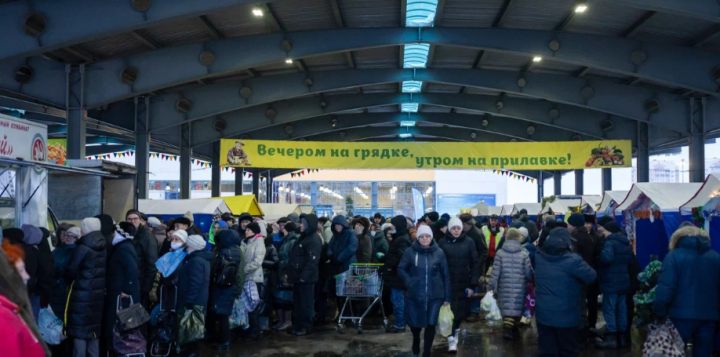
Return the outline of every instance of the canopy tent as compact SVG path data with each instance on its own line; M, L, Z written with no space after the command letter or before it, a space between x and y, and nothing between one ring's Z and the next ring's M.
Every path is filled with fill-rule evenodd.
M486 215L490 216L492 215L496 215L500 216L501 215L502 207L500 206L488 206Z
M543 208L541 203L516 203L513 207L512 212L511 210L510 215L514 215L519 213L520 210L525 209L528 213L528 215L532 216L536 216Z
M264 213L264 220L270 224L274 223L278 220L283 217L287 217L289 214L294 213L298 214L298 216L303 213L300 206L297 204L273 203L261 203L260 207Z
M194 219L194 225L200 228L204 233L208 232L215 216L231 211L223 199L217 198L213 199L201 199L169 200L150 200L144 199L138 200L138 210L149 216L156 215L161 217L163 221L175 218L181 217L188 212L192 212Z
M596 211L603 215L607 212L613 212L618 205L624 201L629 191L605 191L602 197L599 209Z
M598 195L583 195L581 202L581 209L583 213L591 214L596 212L598 210L598 206L601 204L603 196Z
M312 205L299 205L301 212L301 213L308 214L315 214L315 207Z
M222 198L230 209L234 216L238 216L243 213L248 213L253 216L264 216L264 212L260 207L254 195L239 195L237 196L227 196Z
M711 235L711 245L714 250L720 252L720 218L717 217L720 215L720 173L713 173L707 176L701 187L691 199L680 208L683 215L697 215L699 219L704 219L704 229Z
M470 213L474 216L483 216L487 215L488 208L489 206L483 201L479 201L478 203L473 206L469 209Z
M511 216L511 213L514 208L514 205L502 205L501 214L503 216Z
M635 183L622 203L616 207L615 211L622 211L624 218L623 222L627 234L633 244L638 261L643 268L650 262L650 258L655 254L661 261L668 252L669 238L679 225L682 219L680 212L680 207L691 199L695 195L702 185L701 183Z
M545 207L537 214L544 214L552 211L557 218L564 220L567 213L571 211L570 207L575 207L581 205L581 199L556 199L555 201L546 203Z

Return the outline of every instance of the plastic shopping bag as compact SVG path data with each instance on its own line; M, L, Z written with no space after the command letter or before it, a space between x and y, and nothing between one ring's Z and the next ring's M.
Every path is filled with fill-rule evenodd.
M493 292L488 292L481 301L481 310L484 311L488 312L490 311L493 304L496 304L496 302L493 295Z
M38 325L40 334L47 344L54 345L59 345L66 337L63 333L63 323L53 312L50 306L46 308L41 308L38 319Z
M248 313L245 311L244 304L242 297L238 297L234 302L232 312L229 318L230 329L234 329L238 327L242 327L243 329L247 329L248 325Z
M492 304L488 313L487 317L486 317L488 321L500 321L502 320L502 316L499 308L495 300L493 298Z
M202 306L196 306L191 310L185 310L183 314L179 315L180 319L178 329L178 336L177 341L180 346L196 341L201 340L205 338L205 317Z
M648 325L647 329L648 331L647 339L644 344L643 349L643 356L648 357L685 357L684 343L679 333L670 320L668 319L662 323L654 322Z
M447 337L452 334L452 327L454 319L454 315L451 309L451 305L443 305L440 310L439 314L438 323L439 332L442 336Z
M527 286L525 304L525 310L529 312L529 316L527 316L528 318L533 316L534 315L535 305L535 293L533 285L530 281L529 283L528 281Z

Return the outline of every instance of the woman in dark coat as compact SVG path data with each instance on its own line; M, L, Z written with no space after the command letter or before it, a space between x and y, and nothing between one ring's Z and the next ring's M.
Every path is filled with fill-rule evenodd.
M468 317L470 304L468 298L473 293L474 289L477 285L480 269L478 255L475 245L472 239L467 238L463 231L463 223L459 218L454 217L449 220L448 230L444 238L439 241L439 246L444 252L448 262L450 277L452 297L451 305L454 316L453 329L453 334L448 337L449 348L449 352L453 353L457 351L458 338L457 331L462 321Z
M65 269L74 253L77 246L76 242L81 235L80 228L73 226L68 227L64 227L60 233L59 240L56 247L53 251L54 270L56 283L50 298L50 305L54 314L61 319L66 307L69 287L64 278ZM63 356L66 355L71 355L72 343L66 339L58 346L52 346L53 355Z
M216 349L225 350L229 349L230 341L230 334L229 317L232 313L234 302L237 297L238 288L236 279L232 279L232 284L229 286L212 285L213 304L210 309L216 313L219 327L219 344ZM222 274L223 266L223 260L237 264L238 268L242 263L242 255L238 247L240 240L238 232L233 230L224 230L220 232L219 239L214 240L218 249L218 256L213 260L212 273L213 281Z
M65 271L66 282L70 285L68 304L63 316L67 336L74 338L75 350L80 343L87 350L97 349L99 344L98 338L101 334L101 326L105 299L107 254L106 247L106 241L100 230L100 221L96 218L86 218L83 222L83 229L85 234L77 243L77 247Z
M444 252L438 248L438 244L434 240L431 228L427 226L421 226L418 230L418 239L404 253L398 269L398 274L404 282L407 289L407 293L405 305L405 318L413 334L413 342L412 349L414 356L419 356L420 348L420 331L425 328L423 357L429 357L431 350L441 305L449 305L451 300L450 279L447 262Z
M137 254L133 244L134 235L136 231L135 227L131 224L127 222L121 222L116 228L111 241L112 246L108 260L107 271L107 291L105 303L105 309L106 317L103 329L104 336L108 339L108 346L112 346L113 327L116 325L118 297L120 297L121 307L129 307L131 298L133 303L140 303L140 288L138 262Z
M205 249L206 245L205 241L202 236L196 235L190 235L186 242L188 254L179 269L177 286L178 292L177 306L181 316L185 311L193 309L196 305L202 307L204 312L207 313L208 298L211 274L211 266L210 261L213 254ZM200 346L196 341L185 346L180 346L189 350L189 355L201 356Z
M356 254L357 263L371 263L373 247L373 238L368 233L370 224L368 219L364 217L360 217L353 219L351 226L354 230L358 240L358 248Z

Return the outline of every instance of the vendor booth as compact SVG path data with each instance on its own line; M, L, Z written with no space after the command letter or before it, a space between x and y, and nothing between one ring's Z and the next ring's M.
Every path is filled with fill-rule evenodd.
M514 208L514 205L502 205L500 216L505 219L507 220L508 227L512 224L511 213Z
M565 221L568 216L570 212L575 212L571 207L579 207L581 204L581 199L556 199L555 201L546 203L545 207L537 214L543 215L552 211L556 218L557 219Z
M583 195L581 201L581 212L584 214L595 214L602 201L602 196L598 195Z
M681 212L684 221L688 214L693 224L700 226L710 234L711 238L711 246L716 251L720 253L720 174L716 173L708 175L701 187L691 199L681 207Z
M227 196L222 198L234 216L238 216L244 213L248 213L253 216L264 216L263 211L259 205L254 195L239 195L235 196Z
M281 217L286 217L290 214L294 213L298 215L298 216L303 213L301 209L300 205L296 204L276 203L261 203L260 207L264 213L263 217L266 222L270 224L278 221Z
M537 215L542 209L542 203L516 203L513 207L511 212L511 216L519 213L522 209L526 210L531 221L536 222ZM511 224L511 222L508 223Z
M231 211L223 199L217 198L213 199L196 199L174 200L138 200L138 210L149 216L160 216L162 221L166 221L170 219L184 216L188 212L192 212L194 219L194 225L200 228L203 233L207 233L213 223L214 217Z
M303 204L299 205L302 214L316 214L315 209L316 208L312 205L306 204Z
M596 212L599 217L606 214L612 214L615 210L618 205L624 201L629 191L604 191L598 210Z
M695 195L702 184L698 183L635 183L622 203L616 207L616 212L620 210L623 214L623 224L628 237L632 244L641 268L645 267L650 261L653 255L657 256L659 260L663 260L668 251L669 239L681 222L680 207L687 202ZM686 219L690 219L689 214Z
M502 207L500 206L488 206L487 208L487 212L483 215L490 216L495 215L499 216L501 215Z

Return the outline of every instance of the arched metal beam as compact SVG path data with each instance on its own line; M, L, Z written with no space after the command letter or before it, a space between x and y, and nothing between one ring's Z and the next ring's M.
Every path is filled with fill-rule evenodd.
M422 128L417 127L413 128L395 128L385 131L379 131L378 128L360 128L347 130L344 137L340 138L337 133L327 133L315 135L307 137L307 141L340 141L347 142L364 140L372 138L389 137L398 137L399 134L408 133L415 135L420 135L441 138L456 141L479 142L508 142L511 140L504 136L488 133L478 132L475 139L470 138L471 130L464 128L453 128L449 127L433 128Z
M682 0L593 0L590 5L592 8L592 3L604 2L645 10L649 10L700 19L711 22L720 23L720 4L714 0L694 0L690 1Z
M624 38L613 38L583 34L507 29L428 28L421 31L415 28L369 29L347 29L276 34L222 40L158 50L129 57L102 62L86 73L86 102L92 107L179 84L216 76L226 75L240 70L284 61L288 58L297 59L366 48L401 45L420 41L432 44L483 49L531 56L542 56L560 62L587 66L717 95L717 84L712 76L712 70L720 64L720 60L716 54L696 49L650 43ZM138 78L131 86L120 81L120 71L130 65L138 70ZM204 50L215 54L215 61L207 67L200 63L199 56ZM291 43L292 49L286 52L280 45L284 41ZM557 52L550 49L551 40L560 44Z

